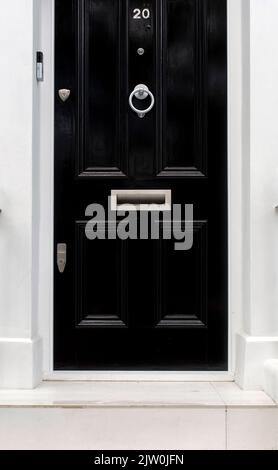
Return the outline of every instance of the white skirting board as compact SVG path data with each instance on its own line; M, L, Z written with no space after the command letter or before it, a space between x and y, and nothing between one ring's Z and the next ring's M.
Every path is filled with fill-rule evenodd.
M31 389L37 386L42 381L42 341L38 338L34 339L12 338L0 338L0 389L14 388L19 389Z
M265 362L264 367L264 389L269 396L277 403L278 403L278 359L272 359L274 360L269 360Z
M278 337L264 337L266 336L259 337L251 336L244 334L237 334L237 355L235 379L238 385L245 390L262 390L264 387L264 371L265 373L264 365L266 361L273 358L274 359L278 357Z

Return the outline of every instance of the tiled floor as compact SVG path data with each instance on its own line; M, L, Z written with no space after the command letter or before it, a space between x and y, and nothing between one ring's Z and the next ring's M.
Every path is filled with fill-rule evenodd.
M45 382L35 390L17 391L0 391L0 449L176 449L276 449L278 433L277 408L273 401L263 392L248 392L240 390L234 383L216 382Z
M231 382L215 382L211 384L219 395L227 407L238 407L236 406L245 407L259 407L261 406L266 407L270 406L271 407L275 406L275 404L270 397L266 395L263 391L244 391L239 388L235 383Z

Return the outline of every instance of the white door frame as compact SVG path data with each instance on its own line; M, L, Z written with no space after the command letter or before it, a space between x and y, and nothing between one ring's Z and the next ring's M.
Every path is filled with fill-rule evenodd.
M228 4L228 199L229 215L228 219L229 267L229 372L195 372L117 372L92 371L86 372L61 372L53 371L53 287L54 199L54 4L54 0L40 0L39 41L39 49L44 52L44 62L45 81L40 84L39 101L39 152L36 178L39 182L34 189L34 197L38 198L40 219L39 224L39 271L36 286L38 290L38 317L39 333L43 340L43 372L44 379L83 380L183 380L233 380L235 365L235 336L242 326L242 276L241 272L242 260L242 114L241 110L242 86L242 4L242 0L227 0Z

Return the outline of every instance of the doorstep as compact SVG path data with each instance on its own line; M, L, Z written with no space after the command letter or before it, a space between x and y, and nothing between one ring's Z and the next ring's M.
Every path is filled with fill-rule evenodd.
M186 450L203 449L276 449L278 434L277 405L262 391L243 391L234 383L228 382L58 382L44 382L34 390L0 390L0 449L162 449L182 449Z

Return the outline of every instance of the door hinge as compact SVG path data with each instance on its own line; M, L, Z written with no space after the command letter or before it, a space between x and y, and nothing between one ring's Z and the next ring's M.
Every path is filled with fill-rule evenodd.
M63 243L57 245L57 265L60 273L63 273L65 270L67 259L67 245Z
M43 82L44 80L44 59L43 52L39 51L37 51L36 60L36 78L38 82Z

